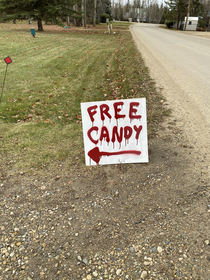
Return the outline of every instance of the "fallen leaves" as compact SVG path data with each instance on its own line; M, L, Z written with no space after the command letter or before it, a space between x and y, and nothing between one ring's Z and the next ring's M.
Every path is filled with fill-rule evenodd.
M78 120L75 122L80 123L82 122L82 118L81 115L75 115L75 118Z
M28 114L30 115L25 115L24 121L25 120L31 120L33 116L32 114Z

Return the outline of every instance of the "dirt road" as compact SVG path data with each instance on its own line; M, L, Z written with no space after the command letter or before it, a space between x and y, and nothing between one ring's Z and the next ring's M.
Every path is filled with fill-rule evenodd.
M210 34L206 32L185 32L169 30L159 27L153 24L137 24L130 27L138 47L141 52L150 71L152 78L154 78L157 84L162 90L173 112L174 117L177 122L177 126L185 132L190 143L196 150L197 155L195 161L198 169L201 169L208 179L210 179L210 154L209 150L210 144L210 82L209 78L210 74L210 56L209 52L210 42Z

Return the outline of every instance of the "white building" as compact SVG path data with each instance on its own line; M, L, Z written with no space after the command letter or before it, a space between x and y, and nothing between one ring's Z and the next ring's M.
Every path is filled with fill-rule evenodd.
M186 28L186 30L192 31L196 31L198 24L199 17L188 17ZM186 21L186 16L185 18L184 25Z

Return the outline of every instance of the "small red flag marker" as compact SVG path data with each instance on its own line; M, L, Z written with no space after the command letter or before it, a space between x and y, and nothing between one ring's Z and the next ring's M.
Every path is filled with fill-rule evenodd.
M9 56L5 58L4 59L5 63L7 64L5 74L4 80L2 88L2 90L0 98L0 104L1 102L1 101L3 93L4 86L6 78L7 68L10 63L12 63L12 61L10 57Z
M12 63L12 61L10 57L9 56L5 58L4 61L5 61L7 65L11 63Z

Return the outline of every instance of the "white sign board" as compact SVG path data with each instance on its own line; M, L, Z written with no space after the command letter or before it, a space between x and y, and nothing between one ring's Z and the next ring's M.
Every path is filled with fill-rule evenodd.
M110 101L108 101L81 103L82 118L86 165L127 163L139 163L148 162L148 152L147 129L146 106L146 98L141 98L139 99L129 99Z

